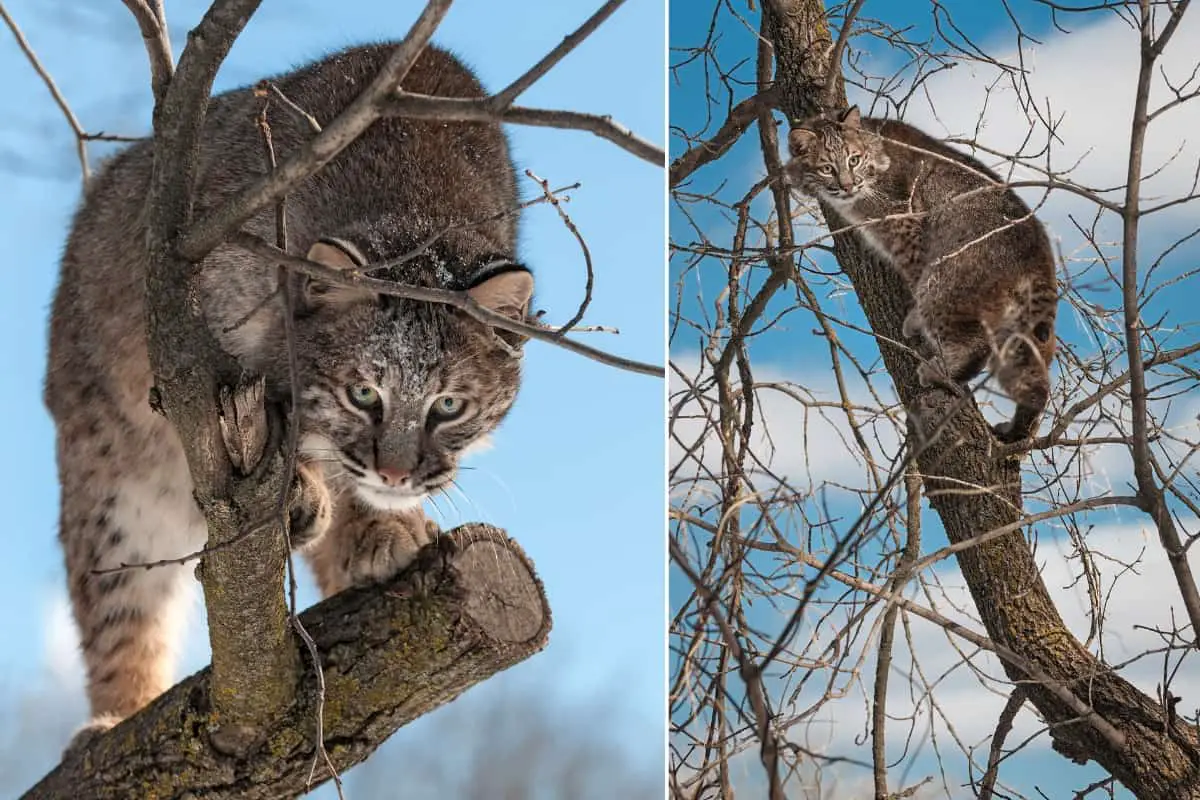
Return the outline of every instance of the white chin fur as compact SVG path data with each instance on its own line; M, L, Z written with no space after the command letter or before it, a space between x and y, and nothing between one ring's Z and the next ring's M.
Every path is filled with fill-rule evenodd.
M388 511L400 511L420 506L424 498L424 494L402 494L378 489L358 483L355 488L357 497L366 505L376 509Z

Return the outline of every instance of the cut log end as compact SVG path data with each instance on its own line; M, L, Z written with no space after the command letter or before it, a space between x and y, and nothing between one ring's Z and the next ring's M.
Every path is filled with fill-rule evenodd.
M460 551L453 561L465 590L463 611L498 642L518 644L532 643L544 638L550 625L550 612L542 586L530 562L516 542L497 529L484 525L467 525L451 531Z

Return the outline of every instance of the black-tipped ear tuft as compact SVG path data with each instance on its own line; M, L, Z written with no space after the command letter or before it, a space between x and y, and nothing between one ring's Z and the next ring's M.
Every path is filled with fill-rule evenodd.
M839 122L846 127L855 128L860 127L861 121L861 112L856 104L845 110L839 117Z
M511 264L503 268L487 272L467 289L468 296L485 308L518 321L524 321L528 313L534 287L533 276L526 267L516 264Z
M356 303L376 300L376 295L368 290L305 277L300 283L300 291L297 299L300 310L312 311L319 307L345 307ZM339 271L359 270L366 265L365 259L354 245L339 239L325 238L313 243L306 255L306 259Z
M788 146L790 155L794 157L801 155L809 149L816 140L817 135L813 130L803 127L794 127L789 131L788 140Z

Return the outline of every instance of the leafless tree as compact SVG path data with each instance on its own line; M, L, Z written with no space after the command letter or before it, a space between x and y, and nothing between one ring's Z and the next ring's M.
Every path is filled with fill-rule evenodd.
M675 160L671 165L670 549L672 562L671 788L681 798L731 798L739 788L773 797L1049 797L1027 766L1047 748L1078 765L1076 798L1128 792L1144 798L1200 798L1196 652L1200 599L1187 556L1197 537L1197 343L1193 334L1196 180L1197 21L1186 0L1066 4L1043 0L918 4L766 0L691 8L709 22L690 41L671 41ZM1049 225L1060 250L1059 346L1051 407L1035 440L1005 447L992 436L984 417L1008 402L984 384L969 399L917 384L914 355L901 333L908 293L831 207L801 201L781 182L780 124L846 105L848 93L864 110L908 119L994 166ZM1052 70L1049 40L1070 53L1062 81L1089 100L1071 104L1045 91L1036 68ZM1120 129L1117 179L1086 157ZM1006 26L1000 36L972 37L962 17L983 10ZM917 440L905 409L917 407L937 421L934 435Z
M516 105L522 95L620 7L624 0L607 0L583 25L498 93L479 101L416 95L401 90L401 82L451 6L451 0L429 0L376 79L339 117L316 130L305 148L277 164L265 129L264 158L272 169L203 219L193 215L197 147L215 75L236 39L258 10L262 0L213 0L175 61L163 0L123 0L144 39L154 100L154 172L147 200L150 304L147 332L157 401L181 435L210 538L204 551L180 560L198 559L208 614L212 666L177 685L137 715L66 760L25 795L30 798L151 796L272 797L295 795L333 778L341 795L340 771L362 760L402 725L544 647L550 627L550 611L536 573L515 542L488 525L468 525L453 531L454 553L432 544L406 572L378 591L347 591L303 613L297 613L286 530L285 496L295 464L295 444L263 452L264 469L232 469L234 454L261 451L269 428L278 429L255 384L241 385L237 366L220 350L188 301L202 258L225 241L264 255L280 267L397 296L454 306L494 327L513 330L622 369L662 376L662 367L621 358L571 337L587 306L593 277L585 243L578 237L588 268L588 291L571 321L554 327L535 319L515 323L475 304L466 294L383 282L355 272L332 274L320 265L286 254L286 238L269 244L239 229L253 214L274 206L282 219L286 196L382 116L404 116L444 120L490 120L590 132L650 163L663 165L663 152L607 116ZM82 180L89 178L88 143L106 137L87 130L2 3L0 17L53 97L75 137ZM529 173L572 231L577 233L549 182Z

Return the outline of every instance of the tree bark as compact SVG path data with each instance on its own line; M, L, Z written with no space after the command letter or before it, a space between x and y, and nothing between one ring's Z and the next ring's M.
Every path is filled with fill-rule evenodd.
M1078 763L1095 760L1140 798L1160 800L1200 799L1200 731L1171 714L1088 652L1065 626L1041 578L1031 550L1021 532L1016 532L955 554L989 636L1059 680L1124 735L1123 747L1107 739L1038 682L1024 683L1031 703L1050 725L1055 749ZM891 343L905 341L900 329L909 300L907 291L884 264L863 249L853 234L835 236L835 256L854 286L903 404L944 425L939 435L920 450L917 459L931 506L940 516L950 542L960 542L988 530L1017 522L1022 515L1020 460L1000 457L988 426L973 400L918 386L915 356ZM821 0L771 0L764 9L775 49L777 91L781 108L791 119L802 118L818 110L832 42ZM821 205L831 230L847 226L830 206ZM1015 683L1029 680L1017 667L1005 662L1006 673ZM844 86L839 82L833 95L841 108L846 105ZM979 492L962 492L964 486L980 487Z
M340 593L300 615L319 649L326 687L324 714L325 745L338 772L363 760L399 727L453 699L472 686L542 650L548 641L552 616L539 578L518 545L495 527L472 524L447 533L457 552L436 543L424 549L415 564L387 584ZM321 761L314 762L315 674L300 641L292 639L293 662L304 666L294 677L299 688L294 701L265 728L263 744L242 758L227 755L211 743L219 714L209 699L213 671L208 667L173 687L141 712L98 738L88 749L75 753L23 796L23 800L59 800L66 797L156 800L180 796L253 800L297 795L331 777Z
M241 370L216 344L193 297L200 265L178 255L178 239L192 222L198 149L213 81L221 62L262 0L216 0L189 37L177 70L156 97L154 116L155 164L147 206L150 261L146 285L147 343L155 379L154 402L174 426L183 442L198 504L208 524L208 542L200 573L208 614L214 676L209 684L230 749L253 747L270 720L293 701L297 666L283 587L286 550L279 521L264 525L283 487L282 460L269 454L271 469L262 475L244 476L234 473L221 436L217 403L219 386L237 386Z

